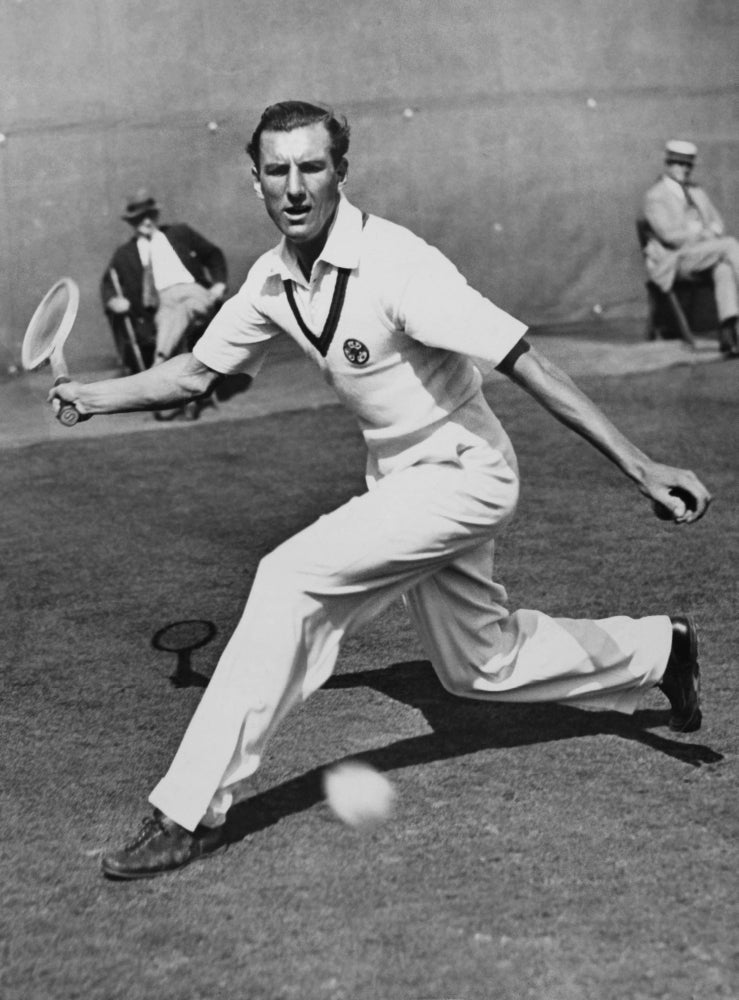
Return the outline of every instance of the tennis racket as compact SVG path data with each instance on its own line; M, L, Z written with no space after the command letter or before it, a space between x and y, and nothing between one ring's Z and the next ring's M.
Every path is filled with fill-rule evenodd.
M53 285L40 301L26 329L22 345L21 358L23 368L30 372L38 369L48 362L51 367L55 386L70 381L63 353L64 344L74 324L79 304L79 287L72 278L62 278ZM67 427L75 425L81 416L72 403L60 403L56 415L58 420Z

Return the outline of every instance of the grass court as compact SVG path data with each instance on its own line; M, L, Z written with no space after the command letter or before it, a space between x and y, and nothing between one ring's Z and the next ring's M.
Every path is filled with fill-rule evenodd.
M146 795L165 770L245 600L259 559L279 541L363 488L363 446L351 418L334 406L253 419L32 445L14 453L3 478L4 543L2 848L4 872L0 990L5 1000L655 1000L737 1000L737 770L735 626L738 519L735 490L737 365L717 363L622 378L580 378L581 384L628 435L657 459L694 468L717 498L706 518L689 528L665 525L617 470L505 381L492 381L487 390L519 453L523 485L519 514L499 544L498 576L508 587L511 608L527 606L570 617L689 612L701 626L705 722L701 732L677 737L666 728L667 701L655 690L633 718L553 706L498 706L454 699L442 690L399 606L347 644L334 678L282 725L254 782L254 797L233 812L229 851L170 876L138 883L109 883L98 874L99 851L129 838L148 809ZM333 820L320 794L321 768L351 754L386 772L400 792L395 820L363 838ZM193 684L179 688L170 681L176 657L153 648L150 640L165 624L203 618L218 628L214 640L192 654Z

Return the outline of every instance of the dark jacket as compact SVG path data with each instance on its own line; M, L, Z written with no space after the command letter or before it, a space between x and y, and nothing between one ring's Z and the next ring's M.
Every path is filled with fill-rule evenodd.
M126 335L123 325L125 318L107 311L107 301L118 294L110 270L115 269L123 294L131 304L129 316L142 351L154 346L156 335L153 312L144 308L142 301L143 269L137 245L137 238L134 234L130 240L118 247L110 261L101 281L101 295L104 308L113 329L114 338L118 344L126 343ZM224 255L220 249L186 224L173 224L159 226L180 259L197 283L207 288L216 283L227 281L227 267Z

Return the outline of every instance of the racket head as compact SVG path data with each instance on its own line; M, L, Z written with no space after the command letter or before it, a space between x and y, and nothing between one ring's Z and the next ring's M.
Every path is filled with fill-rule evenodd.
M216 634L217 629L213 622L205 620L185 620L171 623L158 630L152 638L152 646L159 650L170 652L183 652L198 649L211 641Z
M47 292L39 303L26 329L22 345L21 360L24 370L33 371L49 359L54 352L60 352L75 321L79 304L79 288L74 279L66 277L57 281Z

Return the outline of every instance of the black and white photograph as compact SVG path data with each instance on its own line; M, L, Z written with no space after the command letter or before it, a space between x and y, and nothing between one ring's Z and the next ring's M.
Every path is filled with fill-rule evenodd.
M374 0L149 0L3 0L0 39L0 492L3 512L2 597L0 996L9 1000L738 1000L739 840L737 705L739 316L739 10L735 0Z

